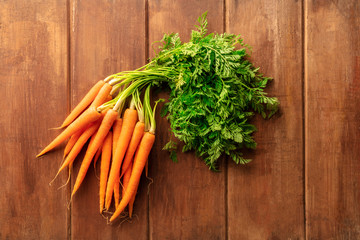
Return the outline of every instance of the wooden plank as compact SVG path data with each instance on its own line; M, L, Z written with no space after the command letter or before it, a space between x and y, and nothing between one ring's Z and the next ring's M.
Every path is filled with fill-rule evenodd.
M273 77L274 81L269 86L266 91L272 96L278 97L281 103L280 110L271 120L265 120L258 116L253 120L258 129L254 136L258 144L256 151L246 152L245 156L254 160L246 166L237 166L233 163L229 164L228 173L228 234L230 239L304 239L303 162L303 137L302 92L302 36L301 19L302 11L301 1L266 1L262 0L250 1L244 1L226 0L226 30L232 33L241 34L245 42L254 48L251 59L264 75Z
M169 157L168 152L161 150L169 139L169 123L157 113L157 138L149 160L149 175L153 180L150 190L149 217L150 239L225 239L226 235L225 218L225 176L224 165L220 165L221 173L211 172L202 160L195 157L194 153L178 153L178 163L173 163ZM149 29L150 57L154 56L151 46L152 42L160 40L164 33L178 32L183 41L188 41L192 29L198 17L208 9L209 32L223 32L223 6L222 1L149 1ZM167 98L166 94L161 94L153 98L162 97Z
M72 105L78 102L90 87L97 81L106 77L111 74L124 70L132 70L145 64L145 0L127 1L123 0L109 1L98 0L94 1L83 1L71 0L71 58L72 62L71 67ZM72 203L72 239L114 239L123 238L144 239L147 235L147 210L146 189L141 188L134 207L134 214L140 217L134 219L132 224L125 222L120 225L120 221L112 225L108 225L106 220L99 214L98 181L91 166L83 184L75 196ZM81 159L80 157L73 175L73 183L76 178Z
M67 230L67 191L60 191L55 187L49 187L49 183L55 175L62 158L62 151L54 151L39 159L34 158L58 133L47 129L58 126L64 118L67 111L67 104L58 104L67 101L68 60L67 53L68 43L67 38L66 1L28 1L16 0L14 1L0 1L0 94L3 98L0 102L0 146L0 180L2 184L0 198L0 239L66 239L68 235ZM59 181L66 182L66 177L60 177Z
M360 234L360 175L359 171L360 167L360 133L359 122L360 112L359 108L360 96L360 2L355 0L345 1L306 1L305 10L305 56L306 104L305 108L306 124L306 223L308 239L360 239Z

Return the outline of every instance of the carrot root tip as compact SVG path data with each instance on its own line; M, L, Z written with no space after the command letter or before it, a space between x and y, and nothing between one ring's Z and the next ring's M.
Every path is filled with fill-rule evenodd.
M47 130L57 130L62 129L67 126L61 126L59 127L50 128Z

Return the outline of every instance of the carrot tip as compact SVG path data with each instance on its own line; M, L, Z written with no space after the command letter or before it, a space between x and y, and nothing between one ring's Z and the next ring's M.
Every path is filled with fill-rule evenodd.
M50 128L47 130L57 130L62 129L67 126L59 126L61 127Z
M38 158L44 155L43 151L42 153L41 151L37 156L36 154L36 158Z

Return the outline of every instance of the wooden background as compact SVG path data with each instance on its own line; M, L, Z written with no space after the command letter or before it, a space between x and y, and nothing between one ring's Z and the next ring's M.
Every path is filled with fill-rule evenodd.
M0 0L0 201L0 239L275 239L360 239L360 4L358 0L313 1L267 0L199 0L195 1L155 0L66 0L46 1ZM241 35L253 48L252 60L264 74L275 79L266 91L281 100L281 111L268 122L256 116L254 121L259 130L255 135L258 146L257 151L247 151L246 156L254 160L246 166L238 166L230 161L222 161L219 173L211 172L193 153L179 154L179 163L173 163L161 148L169 137L167 120L158 117L157 141L150 157L149 175L154 183L143 177L134 209L136 216L132 222L110 225L98 213L97 193L98 182L93 171L88 172L85 184L81 187L69 208L67 208L71 185L58 190L68 177L64 174L51 186L47 185L55 175L62 159L62 151L54 151L39 160L34 157L57 133L48 129L59 125L70 110L96 81L113 73L142 66L153 53L151 43L161 39L163 33L179 32L183 40L187 40L198 16L208 10L209 30L221 33L225 31Z

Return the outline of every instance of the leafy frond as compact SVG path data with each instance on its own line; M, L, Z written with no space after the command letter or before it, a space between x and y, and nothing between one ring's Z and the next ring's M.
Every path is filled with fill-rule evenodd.
M222 154L228 154L236 163L245 164L251 160L243 158L240 149L245 148L256 148L256 143L251 135L257 130L254 125L248 122L255 112L261 114L264 118L270 117L277 111L279 103L276 98L268 97L264 90L270 78L262 76L259 71L248 59L251 47L245 44L241 36L227 33L219 34L207 34L207 11L198 18L198 24L192 32L190 42L181 43L179 36L175 34L165 35L161 49L158 55L153 61L152 68L171 68L173 75L167 75L169 86L171 90L169 102L165 104L165 113L170 123L173 135L184 143L183 151L194 150L213 171L217 169L217 161ZM171 152L170 156L174 161L176 157L176 145L171 140L164 148Z

